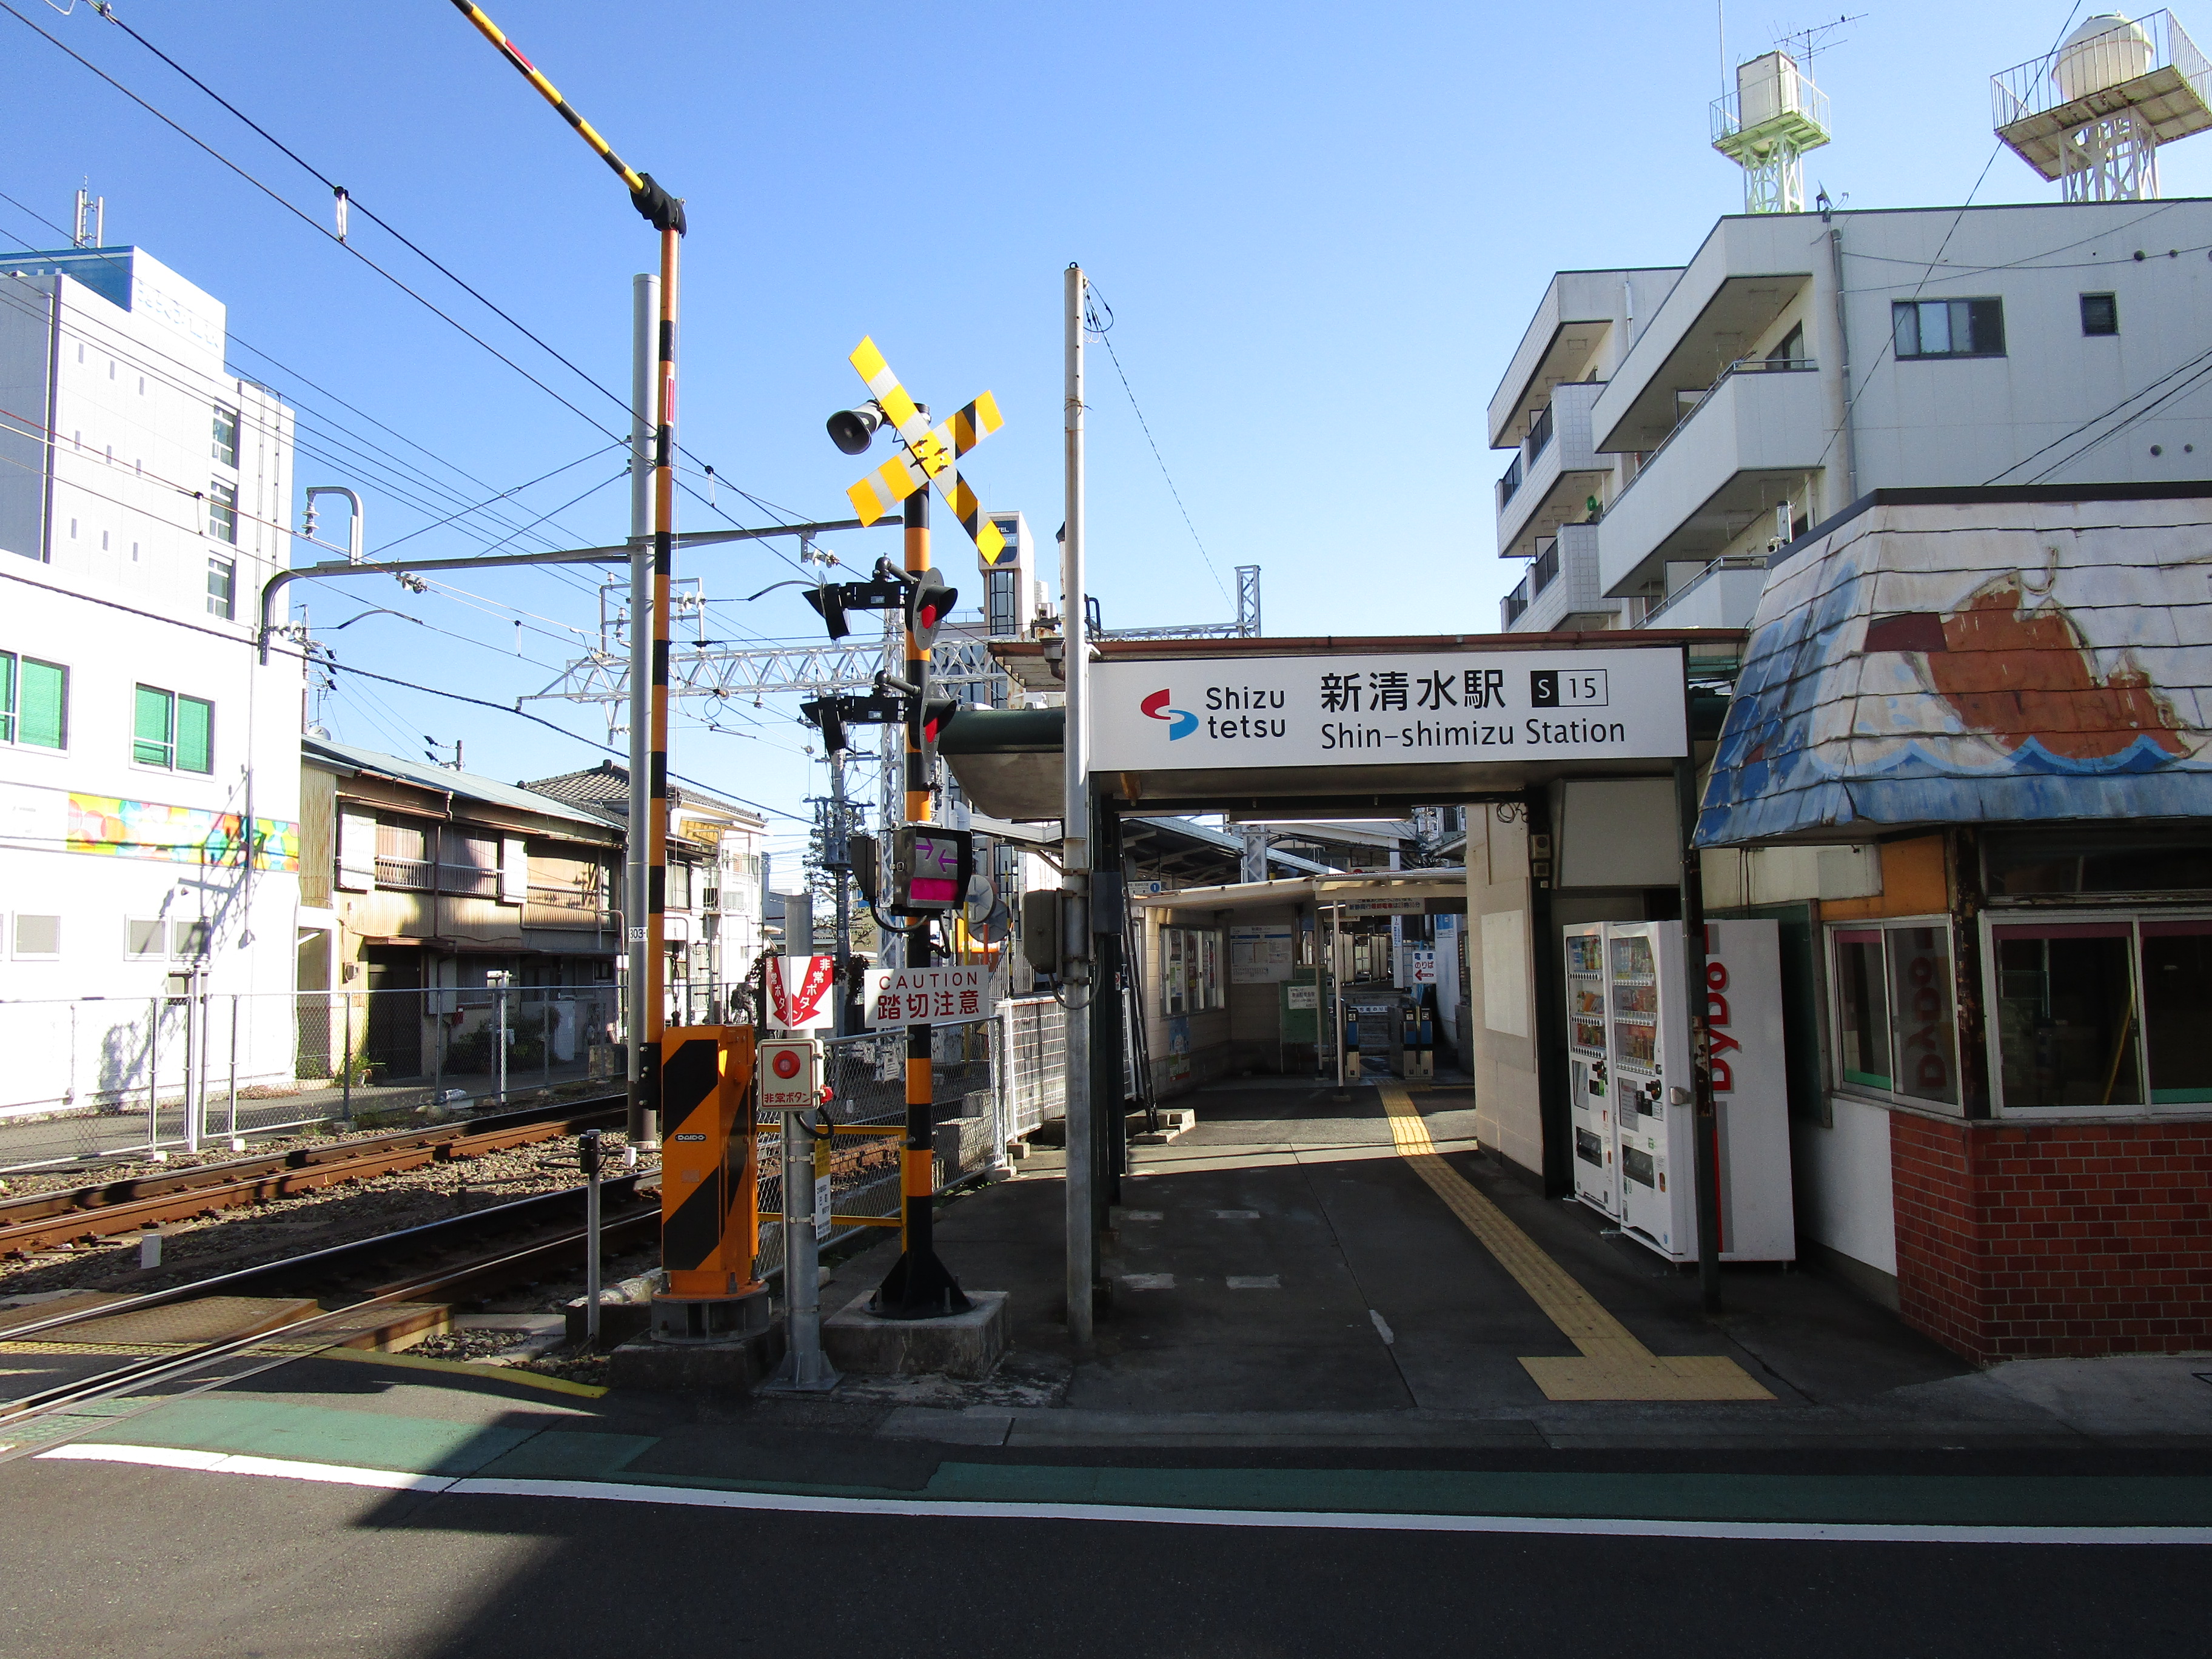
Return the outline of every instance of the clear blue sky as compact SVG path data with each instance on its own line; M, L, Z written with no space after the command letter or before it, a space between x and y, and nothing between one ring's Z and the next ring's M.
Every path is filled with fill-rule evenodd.
M1485 448L1481 411L1553 270L1680 262L1741 197L1740 174L1707 147L1707 107L1722 78L1714 8L1596 3L1574 10L1419 3L893 6L496 0L492 14L624 155L688 198L681 434L690 459L801 517L842 518L855 466L822 435L823 417L859 392L845 354L872 333L917 394L945 408L989 386L1008 422L969 465L988 507L1023 507L1047 542L1060 520L1060 271L1080 259L1115 313L1113 341L1206 551L1200 556L1103 352L1092 356L1091 580L1109 624L1227 618L1235 564L1261 564L1270 634L1488 630L1518 569L1494 558L1491 484L1506 458ZM581 462L518 498L517 523L550 511L619 470L603 434L3 14L0 88L10 113L6 195L64 222L81 177L107 198L109 240L136 242L227 302L234 333L289 369L234 348L233 367L298 398L326 457L301 459L300 483L354 483L367 495L372 550L469 501ZM618 395L628 388L629 275L653 264L653 239L610 174L443 0L247 6L202 0L118 0L132 25ZM2069 15L2063 3L1872 6L1813 61L1838 135L1808 172L1853 208L1950 204L2055 197L2008 152L1990 161L1987 77L2048 49ZM415 598L380 580L301 592L319 627L384 605L447 632L375 616L332 636L343 662L501 702L542 688L598 614L587 579L501 573ZM471 769L514 779L594 763L595 751L510 717L390 687L344 690L326 709L337 736L378 747L465 736ZM8 0L326 225L328 192L94 13ZM823 787L789 708L770 703L678 723L677 770L782 807ZM610 427L622 411L356 215L354 242ZM712 611L717 637L815 638L813 615L791 590ZM770 550L695 554L683 567L727 602L794 572ZM616 484L553 516L554 532L600 544L627 533L627 493ZM1798 15L1729 9L1730 56L1836 13L1834 3ZM2161 157L2168 196L2212 193L2211 137ZM340 458L362 435L405 456L413 480ZM54 234L0 201L0 235L43 247ZM941 562L972 589L972 556L940 514ZM405 551L466 550L505 532L420 534ZM582 732L605 737L596 710L532 704ZM831 543L862 564L895 540L878 532ZM717 498L748 523L763 516L722 489ZM687 529L723 522L687 501Z

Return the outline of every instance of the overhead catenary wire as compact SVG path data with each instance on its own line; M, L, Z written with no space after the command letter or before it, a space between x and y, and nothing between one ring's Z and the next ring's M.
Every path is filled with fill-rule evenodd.
M1111 307L1097 292L1094 283L1087 286L1085 326L1105 347L1170 493L1215 584L1225 599L1231 597L1183 501L1130 384L1110 336L1115 317ZM1098 312L1103 310L1103 322L1098 320Z
M610 439L621 436L385 267L343 240L274 189L18 10L7 0L0 0L0 10L12 16L325 238L349 254Z

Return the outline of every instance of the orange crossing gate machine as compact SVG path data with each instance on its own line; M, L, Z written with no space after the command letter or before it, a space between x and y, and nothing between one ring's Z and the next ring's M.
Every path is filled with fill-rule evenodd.
M669 1288L653 1298L653 1330L656 1340L696 1341L742 1335L769 1326L770 1302L766 1285L754 1275L758 1241L757 1141L752 1100L756 1032L750 1025L670 1028L661 1039L662 1164L662 1253Z

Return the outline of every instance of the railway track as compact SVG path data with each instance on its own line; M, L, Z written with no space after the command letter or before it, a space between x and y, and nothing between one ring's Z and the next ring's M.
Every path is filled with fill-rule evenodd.
M613 1095L567 1103L534 1107L457 1123L396 1132L165 1173L0 1200L0 1259L205 1215L453 1159L466 1159L620 1121L623 1096Z
M0 1437L10 1424L76 1404L184 1379L204 1366L271 1344L283 1350L266 1366L301 1357L301 1346L332 1327L356 1328L379 1307L448 1298L544 1277L584 1257L585 1188L578 1186L211 1277L206 1279L9 1327L6 1341L66 1341L71 1330L123 1315L210 1297L290 1295L337 1304L282 1327L129 1361L91 1376L64 1382L0 1403ZM654 1237L659 1221L659 1190L636 1176L603 1182L603 1246L611 1254Z

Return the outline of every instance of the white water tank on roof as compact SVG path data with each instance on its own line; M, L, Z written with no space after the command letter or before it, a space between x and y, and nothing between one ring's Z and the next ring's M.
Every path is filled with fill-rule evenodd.
M2114 13L2088 18L2069 34L2057 55L2053 75L2062 98L2069 102L2149 73L2154 60L2154 49L2150 36L2142 25Z
M1752 130L1784 114L1798 112L1802 106L1801 83L1797 66L1788 55L1778 51L1766 53L1737 66L1736 74L1741 127Z

